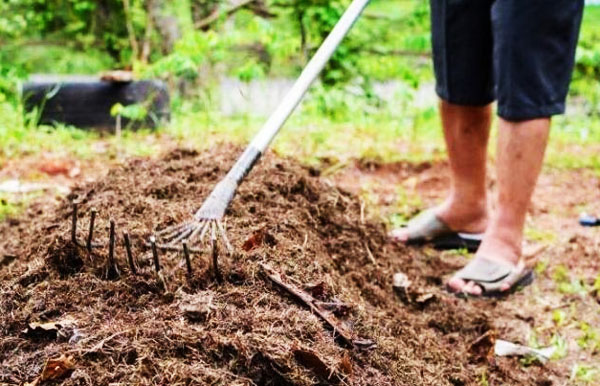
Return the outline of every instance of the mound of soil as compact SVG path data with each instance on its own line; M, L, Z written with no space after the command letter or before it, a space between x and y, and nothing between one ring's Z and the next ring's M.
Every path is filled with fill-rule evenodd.
M493 322L482 303L460 300L442 291L442 275L457 268L442 261L435 253L404 248L388 242L384 225L367 218L359 198L320 179L316 171L268 153L240 188L227 214L226 227L236 253L219 256L223 282L215 279L208 254L193 254L191 275L187 275L178 252L160 252L162 280L155 274L151 252L142 245L153 230L186 220L241 153L241 148L225 146L202 153L177 149L159 160L135 159L115 169L99 181L76 188L71 198L79 200L77 237L84 244L91 208L97 208L95 242L107 242L109 217L115 220L117 232L116 261L122 274L106 278L107 248L97 248L90 256L84 248L70 242L71 202L66 198L58 207L40 203L31 206L23 217L0 224L0 252L17 257L0 268L0 383L16 384L46 379L63 384L241 384L276 385L297 384L412 385L479 384L483 378L491 384L545 384L544 368L533 366L524 371L511 359L494 359L489 355L493 338ZM375 348L347 347L316 314L270 281L260 266L265 262L289 282L334 309L326 311L357 338L374 340ZM137 276L129 271L120 233L125 229L130 233L139 265ZM405 293L394 293L391 276L400 270L413 282ZM66 370L48 374L48 358L68 358Z

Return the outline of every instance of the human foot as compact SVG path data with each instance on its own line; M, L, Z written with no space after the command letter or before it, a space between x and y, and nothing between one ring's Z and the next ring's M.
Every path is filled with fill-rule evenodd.
M502 295L519 286L529 284L532 278L532 273L521 258L521 244L520 237L502 237L491 228L484 236L482 243L472 261L459 271L448 281L447 286L450 291L456 293L461 293L473 296L489 296Z
M449 199L441 205L423 212L408 223L406 227L393 229L389 235L393 240L404 243L409 243L417 241L429 241L440 236L451 235L450 241L455 235L460 239L473 240L479 246L482 234L486 229L488 218L486 204L465 205L455 200Z

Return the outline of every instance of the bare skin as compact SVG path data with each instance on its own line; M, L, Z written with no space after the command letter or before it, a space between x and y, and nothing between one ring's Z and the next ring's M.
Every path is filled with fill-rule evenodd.
M491 106L477 107L458 106L442 101L440 107L444 135L451 168L451 185L450 192L446 200L436 208L436 215L453 230L470 233L481 233L485 231L488 220L488 212L486 182L486 161L487 147L491 123ZM406 229L397 229L392 232L391 236L398 241L405 242L409 239L409 235Z
M510 122L500 118L496 162L498 191L497 196L497 206L491 218L476 256L484 256L489 259L517 264L522 254L522 240L526 214L542 165L549 134L550 124L549 117L518 122ZM453 290L468 293L474 295L481 295L482 290L479 286L472 282L465 283L462 279L452 278L448 283ZM502 290L508 290L507 284Z
M500 118L497 151L497 178L498 192L496 210L491 216L489 213L486 186L486 158L491 120L491 106L479 107L459 106L442 101L440 105L444 134L451 168L451 188L448 198L436 210L437 216L454 231L473 233L486 232L476 255L497 261L517 264L521 256L522 239L526 213L542 164L549 133L550 119L546 118L515 122L510 122ZM447 283L455 292L463 292L478 296L483 291L477 284L454 277ZM405 243L409 235L403 228L392 232L392 238Z

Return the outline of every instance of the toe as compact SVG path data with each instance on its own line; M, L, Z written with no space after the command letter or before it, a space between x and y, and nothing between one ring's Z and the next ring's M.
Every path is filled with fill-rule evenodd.
M393 230L389 233L389 237L393 240L399 242L405 243L407 242L409 238L409 234L407 230L402 228L398 228Z
M463 292L465 287L467 284L465 281L459 278L455 277L452 277L448 282L448 286L455 292Z
M475 296L481 296L482 292L482 291L481 287L474 282L473 281L469 281L471 282L468 282L464 290L468 293Z

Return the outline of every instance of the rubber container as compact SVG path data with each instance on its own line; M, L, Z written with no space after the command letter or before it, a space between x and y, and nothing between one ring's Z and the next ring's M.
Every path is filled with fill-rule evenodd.
M23 85L22 93L25 111L29 112L37 108L41 113L38 124L47 124L62 123L83 128L93 128L101 130L113 130L116 126L116 117L111 116L111 108L118 103L124 106L135 104L143 104L149 112L144 119L131 122L125 118L121 118L121 127L135 129L143 127L148 128L155 128L170 119L169 93L164 82L156 80L147 80L124 82L103 81L98 79L78 78L47 79L38 77L32 79Z

